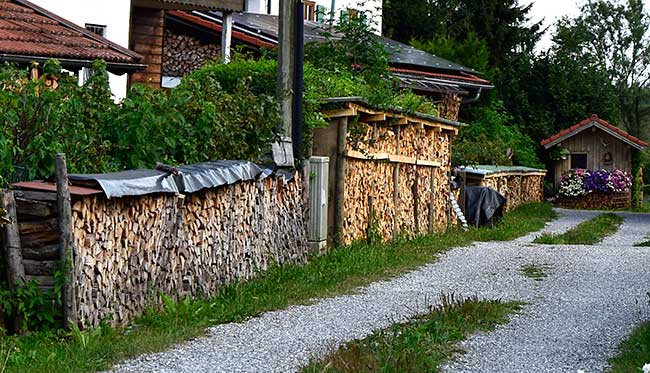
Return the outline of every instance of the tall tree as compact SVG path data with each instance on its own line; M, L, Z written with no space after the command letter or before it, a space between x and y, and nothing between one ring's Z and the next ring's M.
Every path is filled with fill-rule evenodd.
M473 33L480 39L485 40L490 51L490 62L492 66L498 66L513 56L525 51L532 51L541 34L541 22L531 24L529 15L532 5L520 6L517 0L412 0L406 1L384 0L383 32L387 36L407 43L414 39L429 40L443 36L460 41L465 40L468 34Z
M650 123L650 17L644 8L643 0L628 0L624 2L613 0L589 0L581 9L581 15L573 20L565 19L560 22L555 40L554 53L572 59L586 69L594 69L604 72L614 88L620 111L620 121L628 132L637 136L643 136L645 127Z

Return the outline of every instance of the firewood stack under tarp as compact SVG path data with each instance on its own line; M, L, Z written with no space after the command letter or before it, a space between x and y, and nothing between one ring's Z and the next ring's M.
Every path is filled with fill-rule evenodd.
M97 326L103 319L114 325L124 325L149 307L160 303L161 293L174 297L215 295L223 286L237 281L251 279L275 263L302 263L307 259L306 208L303 199L303 185L297 173L290 181L248 162L220 161L162 170L142 170L100 175L69 175L72 186L72 231L74 238L73 280L78 324L85 326ZM49 268L49 246L59 240L55 230L49 239L50 230L42 229L37 232L31 228L24 236L32 247L23 249L25 268L32 267L42 277ZM48 221L46 214L55 207L46 204L56 195L35 189L52 188L50 183L33 183L16 192L21 199L25 197L46 199L43 203L29 209L40 214L45 225ZM30 262L29 253L38 253L41 263L37 265ZM52 282L44 277L40 278L45 286ZM28 213L19 206L19 215ZM90 193L79 195L79 188Z

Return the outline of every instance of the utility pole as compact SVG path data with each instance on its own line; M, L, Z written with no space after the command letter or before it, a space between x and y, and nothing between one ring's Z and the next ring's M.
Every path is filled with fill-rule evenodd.
M280 104L281 120L279 131L281 137L278 142L273 144L273 159L277 166L282 167L290 167L294 166L294 161L291 137L292 131L292 120L293 112L292 107L294 72L295 16L296 2L301 0L280 0L279 19L278 74L277 94Z
M231 11L224 11L222 19L222 38L221 45L222 61L226 64L230 62L231 48L233 16Z

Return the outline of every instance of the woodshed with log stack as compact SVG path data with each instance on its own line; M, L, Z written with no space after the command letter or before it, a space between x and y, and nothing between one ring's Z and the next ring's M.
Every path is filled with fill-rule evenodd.
M329 192L330 207L328 219L330 241L333 245L346 244L376 235L386 240L402 235L410 236L439 231L445 228L453 216L449 210L450 190L451 148L453 136L457 135L460 123L429 115L403 112L399 110L379 110L356 98L328 99L328 110L323 112L331 124L326 128L316 129L314 133L313 156L329 156Z

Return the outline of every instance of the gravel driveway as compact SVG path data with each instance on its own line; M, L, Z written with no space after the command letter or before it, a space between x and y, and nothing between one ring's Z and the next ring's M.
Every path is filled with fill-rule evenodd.
M454 293L459 296L478 295L482 298L524 301L528 303L521 314L491 333L478 334L463 343L468 352L444 368L448 371L505 372L576 371L581 368L588 372L603 371L608 358L616 354L617 345L640 321L650 319L650 300L646 294L650 289L650 248L632 247L650 233L650 214L622 214L626 221L618 233L597 246L556 246L530 244L537 233L509 242L482 243L452 250L441 256L439 261L389 281L371 284L357 294L321 300L311 306L297 306L282 311L270 312L242 323L220 325L209 329L207 336L189 342L162 353L145 355L116 367L117 372L276 372L294 371L314 358L349 340L364 337L376 329L383 328L423 312L443 293ZM542 231L561 232L599 213L558 210L561 216ZM545 267L549 276L539 281L523 277L519 269L530 264Z

